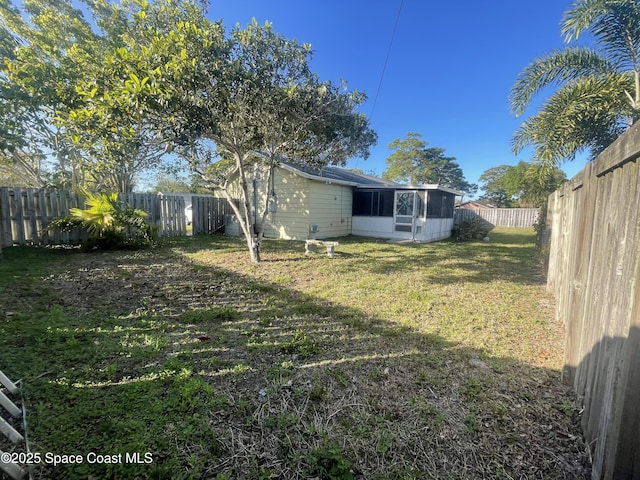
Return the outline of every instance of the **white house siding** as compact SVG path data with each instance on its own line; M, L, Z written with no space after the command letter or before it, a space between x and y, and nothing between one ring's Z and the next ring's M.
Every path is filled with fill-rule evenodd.
M411 233L404 233L394 232L394 225L392 217L376 217L354 216L353 221L352 233L359 236L394 239L408 238L412 238ZM449 218L428 218L424 224L423 233L414 235L415 240L419 242L431 242L445 239L451 236L451 230L453 226L453 219Z
M265 228L265 236L272 238L289 239L304 239L309 238L309 212L311 201L309 193L310 185L316 183L278 167L274 173L274 183L276 212L268 212ZM259 209L264 208L265 196L259 203Z
M354 216L352 222L352 234L360 236L383 238L391 238L393 230L393 217L380 217L358 216Z
M310 196L310 212L309 221L310 225L317 225L317 232L314 237L318 239L345 236L351 234L352 221L352 204L353 198L352 187L330 183L326 183L315 181L311 181L309 190Z
M417 240L429 242L445 239L450 237L453 226L453 218L427 218L424 235Z

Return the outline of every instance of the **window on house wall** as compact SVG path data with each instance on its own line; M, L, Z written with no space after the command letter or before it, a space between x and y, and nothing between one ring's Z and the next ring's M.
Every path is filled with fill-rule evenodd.
M352 210L354 216L374 216L393 217L394 194L394 190L373 190L369 191L355 190L353 194L353 206Z

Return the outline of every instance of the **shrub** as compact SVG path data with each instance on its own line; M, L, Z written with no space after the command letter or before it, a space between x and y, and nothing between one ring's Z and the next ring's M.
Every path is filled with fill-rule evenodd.
M144 219L149 215L142 210L133 208L118 201L118 193L102 193L94 194L83 192L86 198L85 202L87 209L72 208L69 215L53 219L47 226L47 230L56 229L66 232L70 232L77 228L86 231L89 239L82 244L83 250L102 249L139 248L154 245L157 238L157 227Z
M458 241L466 241L476 239L481 239L487 236L492 226L484 220L478 217L469 218L455 225L452 230L452 236Z

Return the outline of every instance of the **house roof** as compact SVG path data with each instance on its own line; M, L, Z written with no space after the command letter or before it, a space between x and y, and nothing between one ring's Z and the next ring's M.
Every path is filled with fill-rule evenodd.
M434 184L412 185L403 185L381 178L359 173L350 170L334 167L325 167L319 170L305 165L295 164L287 162L281 162L281 166L287 170L310 179L327 183L332 183L353 186L357 188L374 188L378 189L411 190L421 189L428 190L439 190L462 196L463 192L444 186Z
M356 187L363 186L377 187L386 186L390 186L394 187L399 185L394 182L380 178L358 173L345 169L334 167L324 167L320 169L305 165L291 163L282 161L280 165L287 170L307 178L328 183L334 183L348 185Z
M333 167L324 167L320 172L320 176L323 178L329 178L356 183L360 187L398 187L399 184L388 180L344 169Z
M457 208L468 209L478 209L495 208L493 205L485 204L475 201L471 200L460 204Z

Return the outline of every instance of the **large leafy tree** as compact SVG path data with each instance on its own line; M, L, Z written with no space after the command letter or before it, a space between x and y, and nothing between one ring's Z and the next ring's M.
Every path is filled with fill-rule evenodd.
M460 190L469 195L473 195L477 190L477 186L466 181L462 170L454 157L444 155L445 149L433 147L424 149L424 160L419 167L417 179L420 183L431 184L437 184Z
M507 169L504 179L504 183L508 194L512 196L517 202L517 207L540 207L546 204L548 196L558 188L562 183L566 181L566 174L561 170L554 166L547 166L537 162L528 162L520 161L518 164Z
M498 207L539 207L545 204L548 195L557 189L566 179L565 173L556 167L548 167L536 162L528 162L520 161L516 166L500 165L486 170L479 178L484 195L479 199Z
M395 139L388 145L388 149L393 150L393 153L387 157L386 162L387 167L381 176L386 179L403 183L415 184L417 182L415 173L417 167L424 158L424 151L428 144L422 137L421 133L413 132L408 132L403 139Z
M157 165L166 147L154 137L138 111L132 108L113 111L108 121L98 125L86 118L78 118L79 107L91 102L97 90L85 88L89 80L98 77L110 49L124 46L120 39L127 26L124 16L114 14L124 9L131 10L132 6L126 1L118 8L99 1L86 2L94 13L93 26L69 0L23 0L21 11L7 2L0 3L0 16L4 25L0 33L0 48L6 53L0 65L0 170L11 172L13 177L23 179L22 183L37 186L51 185L69 187L82 186L95 190L132 191L136 174ZM139 86L131 82L126 88L134 89Z
M96 37L78 11L66 0L24 0L21 11L7 2L0 2L0 17L2 24L0 39L0 48L4 54L0 63L0 170L9 173L23 184L31 186L51 185L54 174L64 187L65 179L77 182L81 174L79 167L81 156L64 130L54 123L58 110L72 99L74 86L80 73L71 58L85 55L93 57Z
M454 157L445 156L443 148L427 147L428 143L423 139L421 134L414 132L408 132L404 139L396 139L387 146L394 151L386 160L387 167L382 176L387 179L403 183L416 184L437 184L460 190L468 194L475 194L477 186L466 181L461 168Z
M85 82L81 90L86 93L83 105L69 113L67 120L79 130L109 131L112 114L124 111L150 126L155 135L171 144L206 181L210 187L218 189L230 200L244 233L252 260L258 263L263 232L260 227L266 214L266 209L259 216L252 204L252 181L257 174L267 175L267 181L261 183L268 189L273 170L282 157L320 167L329 163L342 164L351 156L367 157L369 146L377 139L366 118L356 111L365 99L364 95L319 79L309 68L310 46L287 39L276 33L269 24L259 25L254 21L245 28L237 27L226 34L221 23L208 21L202 6L198 2L165 0L150 4L140 0L134 9L109 12L125 27L121 36L124 46L112 50L94 79ZM232 185L237 180L240 185L240 205L236 204Z
M510 166L505 164L489 168L479 177L480 187L485 193L478 199L498 208L511 207L514 205L514 200L509 192L505 181L505 177Z
M530 144L534 149L534 159L546 165L553 165L566 160L573 160L578 152L587 151L594 157L610 144L640 116L640 3L635 0L577 0L565 14L562 23L562 33L570 46L563 50L555 51L535 60L521 72L511 90L510 101L514 113L519 116L524 113L534 97L548 86L555 86L556 90L547 100L537 113L525 120L513 137L513 149L517 153ZM593 36L593 47L572 45L585 31Z

